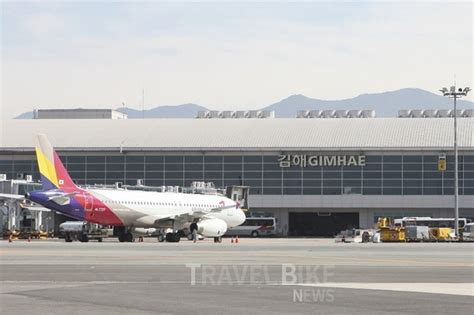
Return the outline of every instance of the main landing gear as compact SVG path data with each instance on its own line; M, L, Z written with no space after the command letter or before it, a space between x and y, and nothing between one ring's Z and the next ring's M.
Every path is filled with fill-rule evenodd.
M159 233L157 237L158 242L165 242L163 241L170 242L179 242L181 237L181 234L178 232L169 232L165 234L161 232Z
M178 230L178 226L177 226L175 221L173 221L172 228L167 229L167 233L165 234L161 231L157 238L159 242L162 242L166 240L166 242L179 242L181 238L181 235Z
M124 233L123 233L118 236L120 242L133 242L135 241L135 237L134 236L131 232L132 231L128 231Z
M166 241L169 242L179 242L181 237L181 235L177 232L173 233L167 233L165 237Z
M114 235L118 236L119 242L134 242L135 239L134 236L131 231L133 231L129 228L128 228L121 226L123 227L114 227Z

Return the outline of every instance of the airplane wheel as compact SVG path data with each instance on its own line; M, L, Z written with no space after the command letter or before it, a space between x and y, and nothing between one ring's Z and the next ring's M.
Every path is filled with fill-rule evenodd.
M134 242L135 239L134 238L133 234L129 232L130 233L126 233L125 236L125 241L128 242Z
M179 233L167 233L166 236L166 241L169 242L179 242L181 237Z
M222 237L214 237L214 243L221 243L222 241Z
M179 242L181 237L182 236L178 233L173 233L173 242Z
M88 236L85 234L81 234L79 238L80 242L88 242L89 240Z
M362 242L365 243L369 242L370 241L370 237L369 233L365 232L364 232L362 236Z

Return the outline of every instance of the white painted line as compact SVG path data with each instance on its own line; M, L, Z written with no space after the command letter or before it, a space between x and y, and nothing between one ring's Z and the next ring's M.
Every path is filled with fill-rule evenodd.
M331 283L320 283L314 284L298 283L294 285L313 287L327 287L336 288L353 289L376 290L398 291L407 292L427 293L436 294L463 295L461 296L474 296L474 283L337 283L333 282ZM291 285L290 283L285 285Z

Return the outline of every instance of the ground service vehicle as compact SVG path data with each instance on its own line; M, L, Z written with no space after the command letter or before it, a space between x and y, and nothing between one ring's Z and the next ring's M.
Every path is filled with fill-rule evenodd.
M276 234L276 221L274 217L247 217L245 221L239 226L233 227L228 229L226 235L233 236L250 236L254 237L265 236L272 236Z
M474 241L474 223L469 223L465 225L464 230L462 234L462 236L464 241Z
M350 242L359 243L366 243L371 241L374 235L374 231L373 230L363 229L352 229L348 230L341 231L341 233L336 236L335 241L335 242L339 242L352 243Z
M67 221L60 224L59 229L60 233L64 238L66 242L72 242L73 240L77 240L81 242L87 242L90 240L96 240L101 243L104 238L108 237L108 229L103 228L97 224L92 224L85 221Z

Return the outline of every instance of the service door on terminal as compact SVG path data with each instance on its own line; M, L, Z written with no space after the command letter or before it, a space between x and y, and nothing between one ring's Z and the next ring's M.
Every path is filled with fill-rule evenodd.
M327 237L333 237L341 231L346 229L357 228L359 227L359 213L355 212L343 212L345 213L337 212L289 212L289 236L304 236Z

